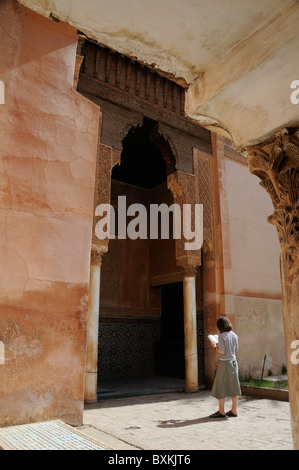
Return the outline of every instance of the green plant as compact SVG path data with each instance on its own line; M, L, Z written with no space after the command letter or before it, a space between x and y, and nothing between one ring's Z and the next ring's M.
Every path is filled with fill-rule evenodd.
M268 371L268 377L273 376L273 372L270 368Z
M281 373L283 375L287 374L287 366L284 364L282 364Z
M287 390L288 388L288 383L286 382L279 382L275 383L269 380L265 379L252 379L249 381L245 381L241 380L241 385L256 387L268 388L273 389L277 388L278 389L283 389Z
M253 378L252 374L250 373L248 373L244 376L240 377L240 381L243 382L250 382Z

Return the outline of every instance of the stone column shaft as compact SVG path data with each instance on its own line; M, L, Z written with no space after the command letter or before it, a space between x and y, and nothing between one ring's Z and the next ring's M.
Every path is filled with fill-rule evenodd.
M87 328L86 368L85 377L85 403L92 403L97 401L98 351L99 318L100 298L100 288L101 266L102 256L108 251L109 239L99 241L96 236L96 216L94 211L94 219L92 234L91 261L90 272L89 301L88 309ZM120 162L120 158L121 152L110 147L99 143L98 148L98 156L95 182L94 205L94 210L101 204L110 204L111 190L111 172L114 165Z
M185 392L193 392L198 390L198 355L197 336L196 313L196 275L197 267L201 265L201 246L194 250L187 250L185 244L187 241L183 236L176 239L175 243L176 249L176 264L182 268L184 272L183 281L184 309L184 328L185 350ZM181 207L181 213L183 213L185 203L194 206L198 201L198 192L195 187L195 176L181 171L176 171L167 176L167 184L173 195L175 203ZM181 233L184 234L183 220L180 220L181 228ZM192 230L195 230L195 220L192 220Z
M198 359L197 336L196 311L196 288L195 275L191 275L185 274L183 281L184 307L184 327L185 349L185 392L193 392L198 391Z
M298 361L299 357L299 271L299 246L294 254L294 249L290 248L282 250L280 258L281 273L282 293L283 304L284 324L286 344L287 366L289 390L289 400L290 404L293 441L295 450L299 450L299 365Z
M102 255L95 255L93 252L91 257L90 276L89 299L87 318L87 338L86 361L85 386L85 403L92 403L97 402L97 384L98 362L98 342L99 320L100 290L101 264Z

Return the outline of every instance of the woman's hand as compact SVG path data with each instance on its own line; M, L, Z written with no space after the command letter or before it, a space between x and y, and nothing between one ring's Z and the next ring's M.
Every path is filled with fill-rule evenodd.
M216 351L217 349L217 353L221 355L224 355L225 351L220 350L218 347L218 345L216 345L215 348Z

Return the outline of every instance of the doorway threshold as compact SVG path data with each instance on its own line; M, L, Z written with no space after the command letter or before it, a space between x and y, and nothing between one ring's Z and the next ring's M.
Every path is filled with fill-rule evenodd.
M166 393L183 392L185 388L185 380L180 378L164 377L156 376L158 377L144 378L128 378L104 380L99 381L98 390L98 399L99 401L107 399L137 396L159 394Z

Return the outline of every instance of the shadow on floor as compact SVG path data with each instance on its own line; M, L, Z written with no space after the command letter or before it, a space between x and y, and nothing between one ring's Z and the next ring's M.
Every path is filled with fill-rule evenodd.
M145 378L129 378L99 381L98 388L98 400L103 400L107 399L137 396L149 395L165 393L179 392L183 392L185 388L185 383L184 379L165 377L160 377ZM199 391L205 387L201 385Z

